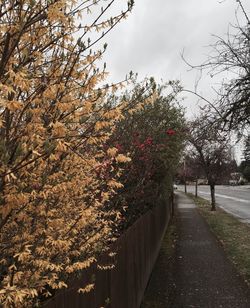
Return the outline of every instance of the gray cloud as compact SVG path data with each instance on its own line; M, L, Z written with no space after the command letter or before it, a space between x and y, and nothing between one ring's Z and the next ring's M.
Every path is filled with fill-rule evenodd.
M129 17L115 28L107 39L109 47L104 58L107 64L110 75L109 79L114 82L120 80L131 70L138 73L141 79L147 76L153 76L158 80L180 79L186 88L193 89L196 77L198 72L190 71L181 58L180 54L185 48L185 57L193 64L201 64L206 58L210 48L205 48L216 40L211 34L222 36L226 34L230 22L235 23L235 12L237 5L236 0L227 0L222 2L217 0L148 0L135 0L135 8ZM200 84L200 92L210 98L214 96L210 86L219 83L218 79L211 79L205 75ZM188 96L188 99L183 103L190 115L197 110L196 102L196 98ZM242 0L246 10L250 13L250 0ZM239 11L238 18L243 19Z

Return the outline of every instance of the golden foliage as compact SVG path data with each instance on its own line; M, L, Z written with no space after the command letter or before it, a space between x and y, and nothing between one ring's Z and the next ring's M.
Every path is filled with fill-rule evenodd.
M102 85L107 72L97 68L96 63L101 57L105 49L93 51L93 46L118 22L125 17L129 10L114 17L112 23L108 20L103 20L103 9L97 12L92 21L85 17L88 11L96 6L97 2L88 0L83 2L60 0L25 1L2 1L0 7L1 22L0 27L0 186L0 287L0 305L7 307L31 307L39 296L49 294L48 286L54 289L67 287L69 276L91 265L97 255L112 235L112 229L118 220L119 214L116 210L104 206L121 185L118 180L119 174L118 163L130 161L126 156L117 155L111 148L107 153L104 147L123 109L128 108L126 100L115 106L108 104L109 93L121 85L115 85L110 88ZM96 30L105 32L94 36L93 42L87 36ZM84 292L93 289L91 284L80 290ZM102 1L109 9L110 2ZM89 20L89 24L81 25L85 20Z

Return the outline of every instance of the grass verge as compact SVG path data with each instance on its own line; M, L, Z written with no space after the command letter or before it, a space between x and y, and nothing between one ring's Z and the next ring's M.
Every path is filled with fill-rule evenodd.
M211 229L221 243L228 257L233 263L238 271L243 277L250 287L250 226L241 222L231 215L227 213L223 210L217 207L217 210L213 212L210 210L211 206L210 202L200 197L196 197L192 194L187 194L192 198L196 204L200 213L206 220Z

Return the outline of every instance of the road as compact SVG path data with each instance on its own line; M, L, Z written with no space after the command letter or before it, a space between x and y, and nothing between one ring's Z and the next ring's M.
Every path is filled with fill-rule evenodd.
M227 186L219 185L215 187L216 204L223 209L236 217L243 222L250 224L250 186ZM205 199L210 200L210 190L208 185L198 185L198 194ZM195 186L191 185L187 185L187 192L195 193ZM184 191L184 185L178 185L178 190Z

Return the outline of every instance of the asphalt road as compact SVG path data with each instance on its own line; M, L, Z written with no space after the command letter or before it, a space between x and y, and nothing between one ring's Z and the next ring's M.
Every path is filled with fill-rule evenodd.
M250 224L250 185L242 186L227 186L219 185L215 187L216 204L223 209L236 217L243 222ZM210 190L208 185L198 185L198 194L205 199L210 200ZM195 186L191 185L187 185L187 192L195 193ZM178 185L178 190L184 191L184 185Z

